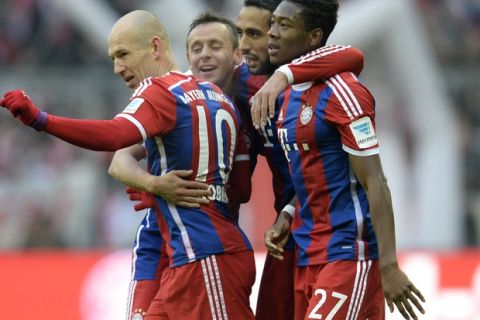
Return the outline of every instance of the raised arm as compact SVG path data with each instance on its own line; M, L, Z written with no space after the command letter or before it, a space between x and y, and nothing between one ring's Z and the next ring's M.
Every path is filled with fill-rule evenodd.
M292 61L291 63L279 67L275 72L255 95L253 101L252 118L254 125L257 129L265 125L267 117L274 117L276 99L282 91L283 92L288 85L327 79L338 73L349 71L359 75L363 69L364 63L364 55L359 49L349 46L332 45L320 48Z

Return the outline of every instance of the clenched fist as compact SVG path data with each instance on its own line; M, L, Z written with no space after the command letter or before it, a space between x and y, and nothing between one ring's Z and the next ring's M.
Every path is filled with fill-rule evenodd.
M15 90L5 93L3 100L0 101L0 105L4 107L10 111L14 117L18 118L23 123L34 128L40 132L45 126L47 121L47 113L40 111L34 104L23 90Z

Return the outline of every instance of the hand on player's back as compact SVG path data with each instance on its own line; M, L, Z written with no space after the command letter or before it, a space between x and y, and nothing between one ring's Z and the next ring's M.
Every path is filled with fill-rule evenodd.
M148 190L152 193L175 205L192 208L200 207L201 204L206 204L210 201L206 198L211 195L207 184L195 181L184 179L192 175L192 170L173 170L161 176L153 176L150 181Z
M40 111L34 104L23 90L18 89L5 93L4 99L0 101L0 105L4 107L10 111L14 117L18 118L23 124L34 127L35 129L40 130L45 126L47 117L46 113Z

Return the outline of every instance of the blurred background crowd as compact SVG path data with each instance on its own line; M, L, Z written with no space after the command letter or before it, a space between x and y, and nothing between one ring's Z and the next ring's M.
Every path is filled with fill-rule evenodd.
M67 247L104 247L119 248L131 246L134 233L141 215L135 214L123 190L123 186L108 176L107 170L112 154L85 151L43 134L39 134L15 121L3 110L0 114L0 249ZM129 92L121 80L114 77L110 60L86 34L59 9L54 0L0 0L0 92L20 87L27 89L38 106L48 112L73 117L109 119L122 109L128 100ZM462 246L480 245L480 89L480 0L416 0L415 3L428 36L428 40L445 82L445 89L453 102L452 109L460 125L459 141L462 161L462 200L464 207L457 213L462 225L461 239L457 242ZM234 19L241 1L204 0L195 4L202 8L211 8ZM140 1L118 0L102 1L117 17L139 7ZM177 61L185 63L184 56L178 56ZM343 0L342 5L357 0Z

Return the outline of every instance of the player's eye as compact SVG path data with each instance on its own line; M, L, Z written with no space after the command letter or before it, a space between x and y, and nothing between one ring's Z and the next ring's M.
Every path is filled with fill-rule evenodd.
M196 46L194 48L193 46L190 50L191 52L196 54L200 53L202 49L200 48L202 47Z

